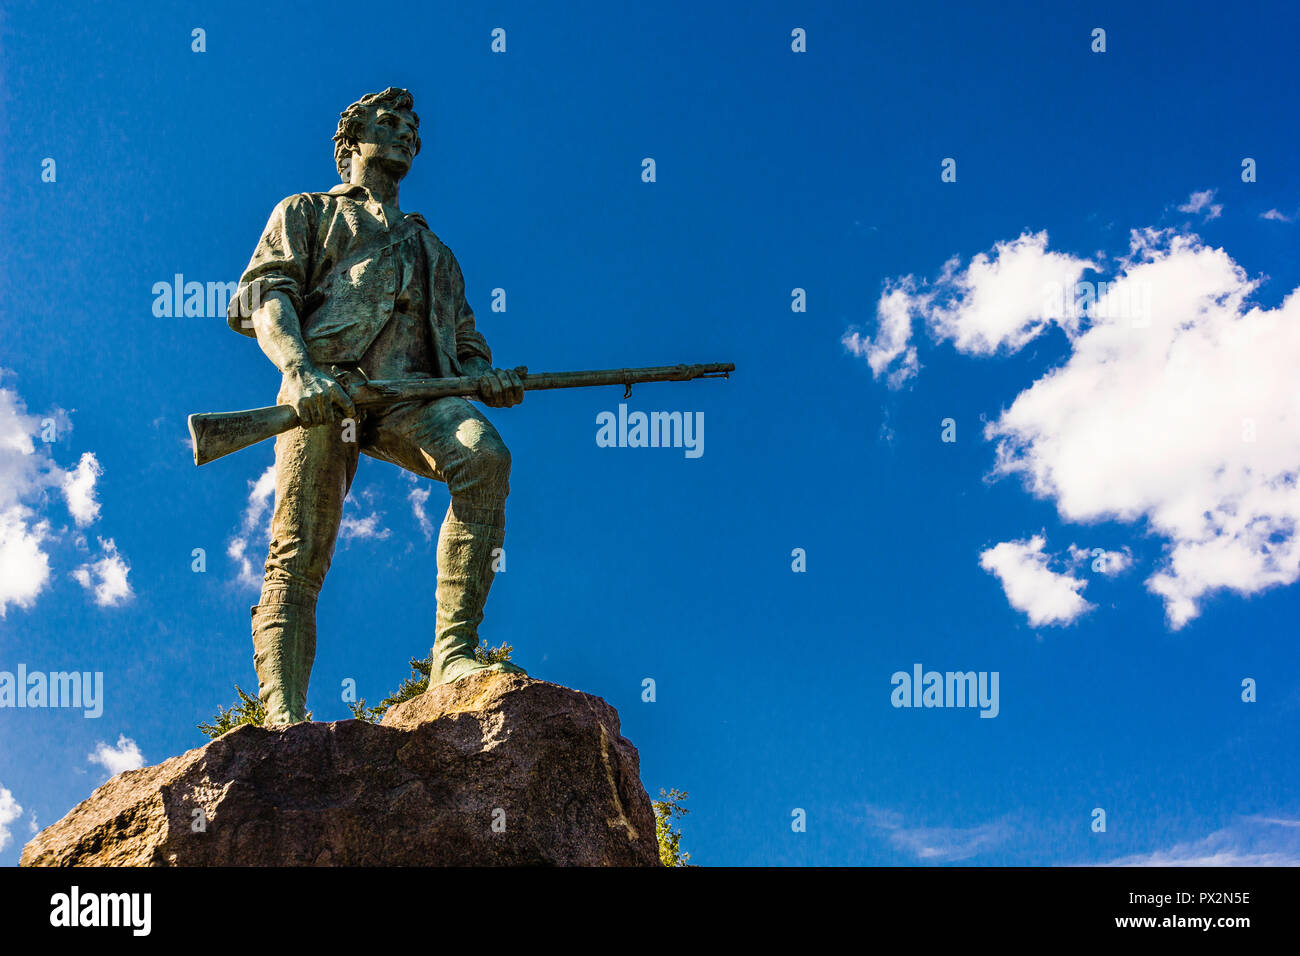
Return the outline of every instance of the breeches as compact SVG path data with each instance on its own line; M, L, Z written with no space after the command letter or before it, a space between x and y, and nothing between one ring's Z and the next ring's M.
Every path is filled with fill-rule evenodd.
M359 415L353 441L344 441L344 428L337 423L289 430L276 439L276 483L269 552L265 567L263 600L313 606L331 562L346 497L355 474L360 452L398 465L418 475L444 482L452 495L450 513L463 522L504 528L504 503L509 491L510 454L493 425L466 399L452 397L423 402L411 402Z

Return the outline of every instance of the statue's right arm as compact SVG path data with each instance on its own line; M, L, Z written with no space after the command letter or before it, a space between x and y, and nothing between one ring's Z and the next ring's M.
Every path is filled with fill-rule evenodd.
M313 363L302 336L299 313L308 281L308 273L318 216L312 194L297 194L280 201L273 210L228 310L228 320L234 330L254 335L264 352L283 374L281 400L293 406L303 425L317 425L356 415L347 391Z
M352 402L344 388L327 373L319 369L311 359L302 336L299 318L289 297L282 292L271 292L253 314L251 319L258 343L262 350L283 374L282 400L294 407L304 426L312 426L354 417L356 413Z

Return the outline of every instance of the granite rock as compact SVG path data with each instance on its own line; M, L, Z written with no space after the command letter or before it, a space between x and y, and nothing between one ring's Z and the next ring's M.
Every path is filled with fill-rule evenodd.
M618 713L602 699L523 675L483 673L441 686L391 709L381 725L355 720L301 723L281 728L242 726L203 746L153 766L118 774L25 846L20 863L25 866L206 866L659 865L652 807L639 778L639 753L620 733Z

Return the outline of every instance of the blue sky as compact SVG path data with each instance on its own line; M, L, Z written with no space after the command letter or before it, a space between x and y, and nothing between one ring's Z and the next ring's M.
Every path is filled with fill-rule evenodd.
M256 484L273 460L269 443L196 470L186 443L188 413L270 404L279 374L219 317L155 317L156 282L235 280L278 199L336 184L330 139L341 108L390 84L414 91L424 145L401 195L455 251L497 364L544 370L732 360L732 381L638 387L628 408L703 413L705 451L597 447L596 415L618 409L619 389L532 393L518 409L488 411L513 453L506 573L494 585L483 636L511 642L529 673L606 698L640 752L645 787L689 790L683 845L701 864L1045 864L1124 861L1300 862L1295 634L1300 413L1288 382L1300 356L1300 223L1293 10L1284 4L879 5L752 3L743 15L674 2L646 7L411 4L382 26L361 25L355 6L322 2L307 14L272 4L159 5L9 4L1 18L6 252L0 271L0 669L103 671L105 713L0 708L0 865L119 767L158 762L205 742L194 726L255 681L239 543L256 574L266 541ZM438 522L446 491L364 458L320 608L321 637L309 702L317 720L348 717L338 689L347 677L372 701L393 690L432 640L434 553L410 495ZM891 676L924 670L999 673L997 718L966 708L894 708ZM1054 281L1116 281L1147 313L1054 314L1042 292ZM507 290L507 312L490 311L492 288ZM490 52L495 27L506 29L507 52ZM806 30L807 52L791 51L792 29Z

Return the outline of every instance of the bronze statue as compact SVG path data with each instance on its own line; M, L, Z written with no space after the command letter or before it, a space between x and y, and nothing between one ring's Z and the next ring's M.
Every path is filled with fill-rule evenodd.
M495 408L522 402L525 388L552 388L725 376L733 365L682 366L529 375L526 369L497 369L465 296L464 279L455 257L420 215L399 210L398 187L420 149L419 122L409 91L393 88L363 97L342 113L335 137L335 157L342 184L326 192L299 193L276 205L228 310L229 325L257 342L283 375L276 408L190 417L198 465L275 434L276 482L271 538L260 602L252 608L254 658L267 725L305 721L306 695L316 644L315 605L333 554L343 507L361 452L447 484L452 498L438 537L435 635L430 687L483 670L525 673L512 663L481 664L475 656L484 607L494 576L494 558L503 544L511 456L493 425L467 399L472 396Z
M294 194L277 204L244 274L228 315L232 329L254 337L283 375L278 402L292 407L305 427L285 431L276 440L276 488L270 545L260 603L251 609L255 662L268 725L306 720L306 692L316 644L315 605L333 554L344 502L362 452L447 484L452 498L438 538L437 614L431 684L445 683L484 668L523 673L511 663L480 664L474 656L483 609L493 578L493 550L502 547L511 455L493 425L466 398L450 397L358 410L327 368L355 370L376 379L477 375L482 384L481 399L491 407L507 407L523 400L522 383L513 371L492 369L489 345L476 328L458 261L419 215L399 210L399 186L420 149L419 122L409 91L393 88L363 97L342 113L335 137L335 159L342 183L327 192Z

